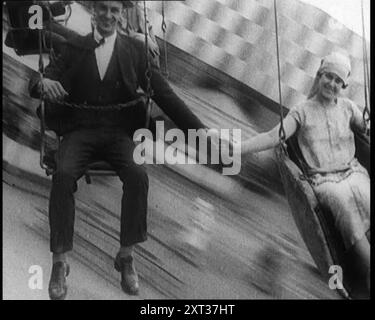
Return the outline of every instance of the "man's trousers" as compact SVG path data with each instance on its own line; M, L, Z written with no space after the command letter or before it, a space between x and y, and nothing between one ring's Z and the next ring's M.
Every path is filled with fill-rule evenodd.
M123 184L123 192L121 208L120 246L128 246L147 240L147 211L148 177L144 166L136 165L133 159L134 141L120 128L99 128L97 129L82 129L66 134L63 138L56 156L57 169L53 176L49 207L50 234L50 250L55 253L62 253L72 250L73 244L75 209L74 193L77 189L77 181L85 172L89 163L97 159L107 161L117 173Z

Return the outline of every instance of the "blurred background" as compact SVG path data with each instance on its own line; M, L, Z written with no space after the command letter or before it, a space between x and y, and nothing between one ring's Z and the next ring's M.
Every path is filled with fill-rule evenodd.
M199 165L148 165L150 182L148 228L148 241L137 246L135 258L141 281L140 299L340 299L341 295L329 289L325 276L320 273L309 253L294 222L281 184L274 152L263 152L242 159L242 170L237 176L226 177L213 167ZM278 122L278 93L273 0L187 0L178 1L146 1L148 17L161 52L160 62L174 90L209 127L242 129L242 139L271 128ZM14 49L3 44L3 299L48 299L47 287L50 272L49 233L47 214L50 179L39 166L40 124L35 111L40 102L28 96L28 81L38 70L38 54L17 55ZM334 50L345 51L350 55L353 70L350 85L345 94L364 108L361 0L320 1L284 0L278 2L281 74L283 106L286 110L305 99L322 57ZM75 246L71 263L68 299L135 299L121 293L118 273L113 270L113 259L118 248L121 183L117 177L93 177L90 186L81 178L76 196L76 223ZM88 1L78 1L71 4L71 15L65 27L82 35L91 31ZM44 289L29 289L29 267L40 264L43 271ZM370 55L369 37L370 0L364 2L367 51ZM155 105L152 116L174 125ZM9 29L9 19L3 9L3 40ZM50 133L47 140L53 145L54 136ZM163 15L167 27L164 34L162 27ZM43 59L48 63L48 54Z

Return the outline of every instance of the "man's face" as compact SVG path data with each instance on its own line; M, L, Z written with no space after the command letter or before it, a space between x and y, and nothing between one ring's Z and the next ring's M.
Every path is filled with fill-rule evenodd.
M115 31L122 12L123 6L121 2L117 1L95 1L94 6L94 10L96 21L97 29L100 34L105 37L112 35Z

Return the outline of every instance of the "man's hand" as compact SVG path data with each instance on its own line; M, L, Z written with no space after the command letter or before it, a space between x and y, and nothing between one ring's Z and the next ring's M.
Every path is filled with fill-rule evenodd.
M44 92L44 98L47 100L51 102L56 101L63 100L68 94L63 87L60 82L48 79L44 79L39 82L39 91L40 93Z

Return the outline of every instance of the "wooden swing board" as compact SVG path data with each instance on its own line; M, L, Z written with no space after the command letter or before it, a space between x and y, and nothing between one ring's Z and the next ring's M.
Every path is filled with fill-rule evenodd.
M342 265L343 249L338 241L330 231L328 225L322 220L324 216L320 216L319 204L309 183L305 180L300 180L301 171L289 158L282 155L280 150L277 150L278 163L282 181L286 195L294 220L308 250L321 273L328 285L329 278L333 275L329 273L330 267L334 265ZM336 290L345 297L350 298L345 283L344 283L344 288Z
M363 133L356 133L355 136L356 153L356 157L359 161L362 166L366 168L369 174L371 173L370 156L370 137L367 135Z

